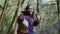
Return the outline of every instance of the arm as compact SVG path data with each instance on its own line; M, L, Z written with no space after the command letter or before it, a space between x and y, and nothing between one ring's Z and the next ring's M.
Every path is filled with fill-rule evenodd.
M24 20L23 13L19 13L21 14L19 15L17 20L18 24L22 24L23 20Z
M34 19L34 24L32 25L36 26L39 25L40 17L41 16L37 15L36 16Z
M34 20L34 24L32 25L36 26L39 25L39 20Z
M27 27L22 23L24 20L23 14L21 12L20 17L19 15L17 22L18 20L18 30L19 30L24 33L27 33L28 31L28 27Z

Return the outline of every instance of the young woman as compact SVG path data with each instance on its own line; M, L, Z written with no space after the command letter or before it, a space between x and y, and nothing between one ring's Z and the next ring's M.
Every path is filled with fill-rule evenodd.
M34 17L34 7L31 5L27 5L27 8L26 6L25 11L22 11L22 12L18 18L17 22L18 20L18 27L17 34L32 34L33 32L34 26L37 26L39 24L39 20L36 14L36 17Z

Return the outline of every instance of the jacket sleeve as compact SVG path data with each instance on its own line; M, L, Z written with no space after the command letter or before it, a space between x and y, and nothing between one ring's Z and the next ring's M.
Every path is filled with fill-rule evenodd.
M33 25L35 26L39 25L40 21L40 16L39 18L36 14L36 18L35 16Z
M24 19L22 12L19 17L18 15L17 23L18 21L18 24L22 24L22 23Z
M18 27L19 31L24 32L22 33L27 33L28 31L28 27L27 27L22 23L24 20L24 18L22 14L21 13L17 20L18 24Z
M33 26L34 25L35 26L39 25L39 21L38 20L34 20Z

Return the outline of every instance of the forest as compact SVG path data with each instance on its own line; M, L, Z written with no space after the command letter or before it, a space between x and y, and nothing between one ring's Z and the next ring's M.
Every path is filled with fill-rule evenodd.
M17 19L18 15L22 12L20 11L24 11L24 10L27 5L28 4L32 4L34 7L34 14L39 14L40 16L40 21L39 25L34 28L34 31L38 33L39 34L60 34L60 0L0 0L0 34L16 34L16 29L17 27L16 22L17 24Z

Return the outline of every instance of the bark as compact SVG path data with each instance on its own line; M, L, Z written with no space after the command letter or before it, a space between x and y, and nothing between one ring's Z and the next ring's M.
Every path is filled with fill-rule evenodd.
M3 17L7 7L7 4L8 0L5 0L4 5L4 7L2 7L3 9L0 19L0 27L2 24Z

